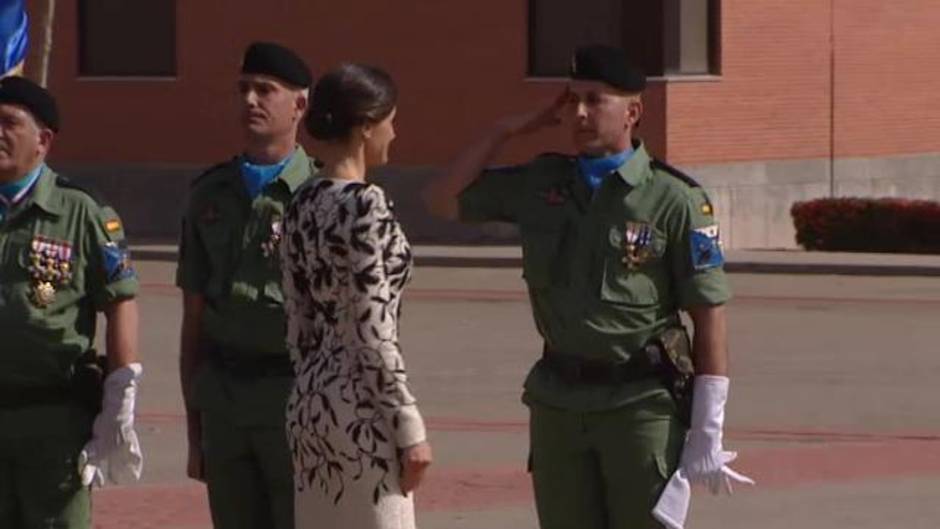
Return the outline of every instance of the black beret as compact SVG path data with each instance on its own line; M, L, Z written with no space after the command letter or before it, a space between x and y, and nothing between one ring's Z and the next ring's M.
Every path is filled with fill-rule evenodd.
M646 78L644 74L632 66L624 50L615 47L603 45L592 45L579 48L575 51L572 61L570 75L571 79L598 81L627 92L636 93L643 91L646 86Z
M41 86L24 77L13 76L0 79L0 103L20 105L28 110L36 120L55 132L59 131L60 120L56 102L52 95Z
M251 44L245 52L241 72L245 74L258 74L271 76L294 86L302 88L309 88L313 80L311 72L303 60L291 50L278 44L266 42L256 42Z

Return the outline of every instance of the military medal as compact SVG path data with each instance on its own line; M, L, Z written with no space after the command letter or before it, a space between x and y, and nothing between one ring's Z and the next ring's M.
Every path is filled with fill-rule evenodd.
M282 223L280 219L276 217L271 224L271 233L268 239L261 244L262 253L264 257L269 259L277 255L279 245L282 238Z
M634 270L651 259L653 254L652 250L653 234L651 226L645 223L631 222L627 222L624 234L624 256L621 261L631 270Z
M72 280L71 260L72 248L70 244L63 242L59 242L39 236L33 239L30 247L29 264L28 271L32 282L31 298L34 304L39 307L46 307L54 303L56 295L56 288L64 286Z
M55 296L56 292L54 286L48 282L40 282L33 285L32 295L33 301L38 307L46 307L52 304L55 300Z

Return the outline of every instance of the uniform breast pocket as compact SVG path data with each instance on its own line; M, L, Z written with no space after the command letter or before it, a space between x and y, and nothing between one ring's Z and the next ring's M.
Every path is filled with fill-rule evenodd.
M523 261L523 276L529 287L536 289L545 288L559 281L561 273L560 268L562 264L559 259L565 231L560 227L556 229L532 229L523 231L522 239Z
M636 233L612 227L604 258L604 270L600 294L600 298L605 302L637 306L649 306L658 303L667 284L668 273L663 257L666 247L664 235L650 226L647 233Z

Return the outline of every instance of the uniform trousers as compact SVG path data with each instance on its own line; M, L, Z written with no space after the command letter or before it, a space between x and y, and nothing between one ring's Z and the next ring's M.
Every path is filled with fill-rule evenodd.
M246 426L235 424L224 414L204 411L202 415L204 460L211 514L215 529L294 529L293 475L291 459L284 426Z
M663 391L609 411L577 412L530 402L530 470L533 481L540 529L648 529L661 527L650 514L668 478L676 468L687 430L678 416L675 402L667 391Z

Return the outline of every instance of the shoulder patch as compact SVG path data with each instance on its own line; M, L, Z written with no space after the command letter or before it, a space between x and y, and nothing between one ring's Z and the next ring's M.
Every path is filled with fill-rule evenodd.
M678 179L693 188L702 188L701 184L688 175L664 162L654 158L650 163L650 167L654 170L662 171L667 173Z
M61 188L75 190L85 194L91 198L94 202L100 206L107 206L108 204L101 193L95 189L91 187L77 183L67 177L56 174L56 186Z

